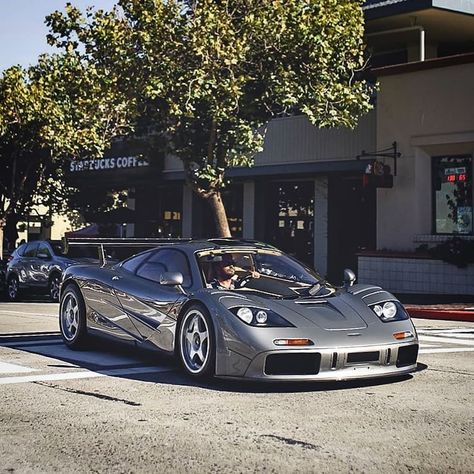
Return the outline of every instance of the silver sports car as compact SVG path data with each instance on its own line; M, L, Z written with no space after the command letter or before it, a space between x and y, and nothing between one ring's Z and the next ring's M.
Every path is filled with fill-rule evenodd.
M63 275L59 316L61 333L65 343L72 348L84 347L90 334L95 333L158 349L178 356L187 374L196 377L211 376L276 381L338 380L402 375L414 371L417 365L418 341L415 329L402 304L391 294L376 286L354 284L355 275L346 269L342 288L330 285L311 269L271 246L253 241L226 239L172 242L141 253L112 266L70 266Z

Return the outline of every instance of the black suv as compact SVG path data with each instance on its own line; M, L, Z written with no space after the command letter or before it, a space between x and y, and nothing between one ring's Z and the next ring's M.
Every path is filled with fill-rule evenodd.
M70 252L65 256L61 241L33 241L21 245L10 255L6 271L6 286L8 299L14 301L18 299L21 292L26 291L33 293L47 293L54 302L59 300L59 290L62 273L68 266L79 263L87 263L99 262L97 249L90 249L93 255L75 255Z

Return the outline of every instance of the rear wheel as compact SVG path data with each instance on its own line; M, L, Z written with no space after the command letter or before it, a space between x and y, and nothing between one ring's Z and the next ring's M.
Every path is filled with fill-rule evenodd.
M10 301L18 301L20 292L19 285L19 280L17 276L16 275L12 275L8 278L7 285L7 296Z
M207 310L201 306L193 305L188 308L183 317L179 329L179 350L180 358L184 368L188 374L194 377L206 377L214 375L215 365L215 353L216 355L212 321Z
M49 294L52 301L57 302L59 301L60 278L59 274L54 274L50 277L48 289L49 287Z
M62 293L60 305L59 318L61 335L66 345L71 348L76 349L84 347L87 337L86 312L83 298L78 288L73 284L69 284Z

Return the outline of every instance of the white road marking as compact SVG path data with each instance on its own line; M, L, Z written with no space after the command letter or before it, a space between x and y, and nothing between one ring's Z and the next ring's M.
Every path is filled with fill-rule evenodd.
M461 352L470 352L474 351L474 348L470 348L467 347L463 348L447 348L425 349L420 349L419 354L429 354L440 353Z
M94 372L95 371L85 371L64 373L48 374L43 374L24 376L4 377L0 378L0 385L23 383L33 382L54 381L80 379L103 377L110 376L119 376L134 375L150 373L156 373L169 372L175 370L174 368L164 367L137 367L135 368L107 370Z
M47 313L30 313L23 311L16 311L0 309L0 313L16 314L20 314L26 316L32 316L37 317L35 316L46 317L53 317L57 318L59 314Z
M34 371L38 370L29 367L25 367L20 365L9 363L4 362L0 362L0 373L4 374L9 373L26 373Z
M474 340L462 339L453 338L438 336L433 336L419 335L419 340L422 341L433 342L437 342L445 344L454 344L459 345L474 346Z

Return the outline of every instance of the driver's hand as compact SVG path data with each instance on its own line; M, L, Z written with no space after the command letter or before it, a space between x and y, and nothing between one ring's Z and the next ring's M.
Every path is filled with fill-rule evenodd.
M260 273L256 271L252 271L251 270L250 275L252 278L256 278L256 279L260 278Z

